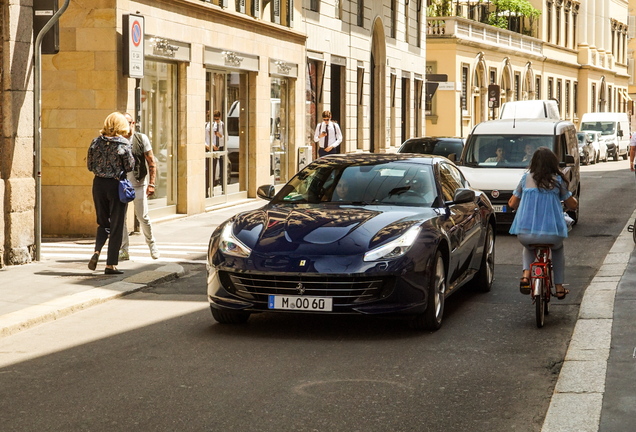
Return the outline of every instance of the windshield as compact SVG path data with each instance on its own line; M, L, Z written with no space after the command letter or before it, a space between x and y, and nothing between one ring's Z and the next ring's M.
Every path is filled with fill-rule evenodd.
M436 139L420 140L414 139L405 142L399 150L398 153L414 153L436 155L447 157L452 154L455 154L458 159L461 154L463 149L463 143L461 139L453 140L440 140Z
M610 121L601 121L597 122L585 122L581 124L581 130L586 131L598 131L602 133L602 135L613 135L615 132L616 122Z
M580 132L578 132L577 135L578 142L580 146L585 145L586 143L585 139L587 134Z
M431 166L401 162L358 162L344 163L340 161L317 162L311 164L296 175L274 198L273 203L331 203L361 205L371 204L378 205L407 205L430 206L437 196L437 192Z
M464 165L473 167L522 168L527 168L535 150L539 147L543 146L553 149L554 136L550 135L473 135L468 142Z

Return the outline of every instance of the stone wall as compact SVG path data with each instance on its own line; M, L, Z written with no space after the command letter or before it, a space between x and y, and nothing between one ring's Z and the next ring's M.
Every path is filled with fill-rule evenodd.
M2 140L0 146L0 200L3 210L3 217L0 223L0 239L4 247L1 264L23 264L31 261L34 247L34 224L35 182L33 176L33 119L32 28L32 2L28 0L3 0L2 5L2 112L0 117L2 124Z

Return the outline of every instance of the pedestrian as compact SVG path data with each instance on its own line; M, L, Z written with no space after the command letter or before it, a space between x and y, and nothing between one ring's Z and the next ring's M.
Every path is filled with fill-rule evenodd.
M150 250L151 257L156 260L160 257L160 253L156 245L152 230L152 226L148 214L148 197L154 194L156 189L156 166L151 143L149 139L144 133L134 131L135 122L129 113L124 114L129 125L130 131L126 137L130 142L132 146L132 153L135 160L135 166L134 170L128 173L128 178L135 189L134 210L147 244ZM126 221L124 221L124 229L122 237L122 245L119 254L119 260L129 260L129 236Z
M211 125L207 122L206 129L206 147L208 151L210 148L210 144L209 140L211 136L212 150L216 152L224 150L224 136L225 132L224 127L224 123L221 119L221 113L218 109L213 112L213 121ZM214 186L222 184L223 168L222 158L216 158L213 168L213 172Z
M552 150L546 147L539 147L532 156L528 172L524 174L508 203L510 207L517 210L510 230L510 234L515 234L523 247L523 275L520 281L520 291L524 294L530 294L530 267L535 258L534 249L529 245L542 244L551 244L554 279L557 299L563 299L570 291L563 288L565 260L563 240L567 237L567 226L563 213L562 200L568 209L575 210L579 204L576 199L568 189L568 182L559 168L559 162Z
M92 191L98 225L95 246L95 251L88 264L89 270L95 270L102 248L109 238L109 244L105 274L122 274L123 271L116 269L121 243L127 204L120 201L119 194L119 180L121 176L133 170L135 162L132 154L130 142L125 138L129 133L129 125L125 116L118 112L113 112L106 118L99 136L92 141L89 147L87 157L87 168L95 174Z
M318 157L321 157L338 153L338 148L343 138L339 125L331 120L331 112L327 110L322 113L323 122L317 125L315 132L314 140L318 145Z
M632 133L630 139L630 168L632 172L636 171L635 163L636 163L635 159L636 157L636 133Z

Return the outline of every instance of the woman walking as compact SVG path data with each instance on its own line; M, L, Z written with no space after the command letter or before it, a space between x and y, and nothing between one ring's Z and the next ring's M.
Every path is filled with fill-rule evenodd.
M95 245L95 251L88 264L89 270L95 270L102 247L110 236L105 274L121 274L124 272L117 269L119 251L121 244L127 203L122 203L119 198L119 179L123 173L131 172L134 167L134 160L130 143L123 137L129 134L129 125L124 115L118 112L114 112L107 117L100 135L92 141L88 149L87 162L88 169L95 174L92 191L98 226Z

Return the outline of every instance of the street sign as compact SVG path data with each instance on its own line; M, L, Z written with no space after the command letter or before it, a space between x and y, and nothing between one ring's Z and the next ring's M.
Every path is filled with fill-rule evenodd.
M131 78L144 78L144 61L145 57L144 48L144 17L140 15L128 14L130 15L123 15L123 73Z
M444 82L448 81L448 75L446 74L426 74L425 79L429 82Z
M443 91L454 91L455 89L455 82L451 81L452 82L440 82L439 85L438 90Z
M430 103L439 85L439 83L435 82L426 82L425 85L426 97L426 101Z

